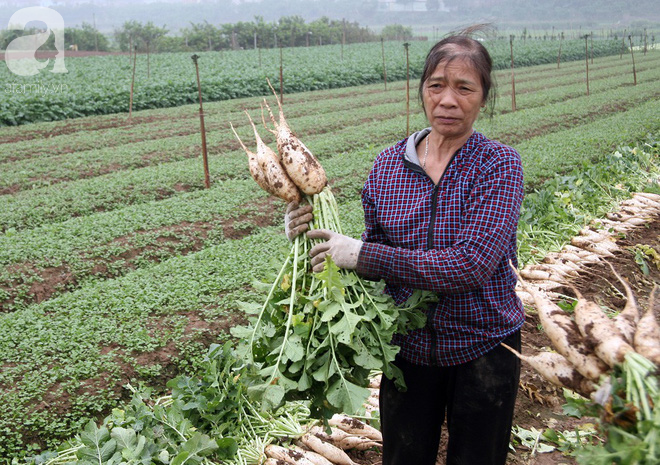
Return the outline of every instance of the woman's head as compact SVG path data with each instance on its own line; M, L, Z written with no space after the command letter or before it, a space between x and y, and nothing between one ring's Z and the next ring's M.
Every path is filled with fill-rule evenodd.
M494 80L492 74L492 60L486 48L477 40L471 37L474 32L482 30L484 26L476 26L454 34L449 35L434 45L427 55L424 68L419 87L419 97L424 108L424 93L425 85L441 63L446 65L458 60L462 61L470 66L479 77L483 95L482 105L488 105L492 111L495 100L495 93Z

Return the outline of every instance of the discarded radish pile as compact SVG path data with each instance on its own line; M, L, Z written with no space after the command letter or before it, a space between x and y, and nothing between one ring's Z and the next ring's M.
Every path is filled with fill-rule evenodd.
M518 293L526 303L535 307L542 325L556 352L542 352L532 355L524 355L508 348L551 383L571 390L589 400L580 404L583 413L601 417L601 429L606 439L605 447L598 450L592 450L587 463L602 463L594 460L595 454L607 463L633 463L626 460L636 456L635 463L660 463L660 451L656 444L660 438L660 392L657 375L660 364L660 328L654 314L654 307L660 298L657 286L653 289L648 309L642 314L630 284L608 263L624 290L626 304L613 319L608 317L596 303L584 297L569 282L585 264L596 262L613 255L619 248L616 242L616 235L643 224L651 217L660 213L660 196L649 194L635 194L632 199L623 202L621 210L594 224L605 229L599 231L591 228L584 228L562 251L548 256L542 264L528 266L518 272L519 286ZM561 287L570 287L577 297L572 316L551 299Z
M232 333L245 341L238 349L241 358L259 368L260 381L250 387L250 396L265 406L276 407L286 400L309 400L312 415L318 418L329 418L333 413L342 412L352 414L360 412L369 392L367 388L370 373L375 369L402 384L402 380L392 363L398 349L390 344L393 334L424 325L425 316L421 309L431 294L418 292L410 299L405 307L397 307L392 299L383 292L384 283L362 280L353 272L339 269L327 256L324 272L312 273L308 252L314 243L303 234L295 238L279 272L270 287L263 305L243 304L244 311L253 316L250 326L233 328ZM288 202L305 201L313 205L314 219L310 229L321 228L342 232L335 200L329 187L324 169L309 150L293 133L285 120L281 103L278 98L279 122L264 99L264 103L274 128L269 130L276 136L278 151L273 151L264 143L250 118L257 144L257 152L253 153L239 140L248 156L250 172L257 183L265 190Z

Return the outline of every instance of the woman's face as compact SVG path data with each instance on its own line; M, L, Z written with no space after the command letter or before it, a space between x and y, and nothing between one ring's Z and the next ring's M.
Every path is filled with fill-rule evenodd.
M433 130L445 138L467 138L472 133L473 125L477 118L481 108L485 104L480 76L476 70L465 60L459 58L450 62L444 61L439 63L435 70L425 82L423 92L423 100L425 112Z

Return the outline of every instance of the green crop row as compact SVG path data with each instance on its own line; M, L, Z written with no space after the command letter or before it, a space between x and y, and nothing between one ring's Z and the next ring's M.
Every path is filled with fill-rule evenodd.
M102 176L40 188L0 197L0 230L31 228L50 222L62 221L70 216L86 215L100 210L105 211L136 203L156 200L176 194L177 189L195 190L202 188L201 164L194 138L174 138L159 141L160 152L181 154L182 148L191 147L189 154L198 158L145 167L140 169L127 169ZM492 119L482 118L477 125L483 132L514 145L522 139L574 126L583 122L604 117L612 111L630 108L654 97L656 77L649 75L637 86L617 87L612 81L608 91L603 84L600 92L568 100L561 99L555 90L544 93L546 105L496 116ZM400 137L405 124L401 119L403 109L393 105L369 106L364 96L354 96L357 101L352 112L342 111L336 103L345 99L332 99L320 106L334 108L334 112L292 119L295 128L306 134L315 133L305 140L321 158L326 158L350 148L358 137L363 144L378 143L380 136L366 138L357 136L368 127L377 134L380 124L392 130L386 134L390 141ZM229 131L211 133L209 138L212 143L211 172L214 180L246 175L244 156L236 151L226 152L218 147L235 144ZM146 142L118 147L115 151L107 149L101 151L111 157L105 164L129 167L141 149L148 153L152 145ZM49 173L52 162L40 159L21 161L18 175L6 168L3 179L15 181L25 171ZM90 161L85 158L90 152L72 154L73 166L86 168ZM395 117L395 121L369 121L369 117L380 114ZM252 136L247 128L237 128L246 141ZM425 123L416 111L413 128ZM290 108L294 115L302 113L294 103ZM367 97L379 102L378 94L368 93ZM347 129L337 130L341 125L349 125Z
M128 56L66 58L67 74L42 73L34 77L14 77L8 69L0 68L0 78L4 84L5 98L0 101L0 125L17 125L38 121L47 121L91 115L124 112L129 110L132 64ZM288 93L360 85L383 81L383 59L380 44L368 43L343 47L333 46L287 49L283 57L283 69ZM263 51L246 50L238 52L207 52L199 54L200 71L204 84L202 91L204 100L213 101L269 94L265 78L277 81L279 73L279 57L276 50ZM193 103L198 101L194 66L187 53L151 55L147 71L144 57L140 56L140 66L135 85L133 110L169 107ZM397 42L389 42L386 48L386 71L389 80L403 80L409 72L414 78L421 75L424 59L430 44L425 42L413 42L409 48L409 67L406 63L403 47ZM516 44L516 61L520 67L555 62L558 50L546 42L532 40ZM506 69L510 62L508 41L499 40L487 43L497 69ZM563 42L562 55L566 61L584 58L583 43L577 39ZM594 57L619 54L620 45L617 41L603 40L594 42Z

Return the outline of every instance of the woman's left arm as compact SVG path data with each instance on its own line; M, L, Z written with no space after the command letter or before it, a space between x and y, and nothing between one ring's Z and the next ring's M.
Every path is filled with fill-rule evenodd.
M454 293L467 292L483 286L491 277L504 258L509 259L509 252L515 239L523 194L523 173L519 155L509 148L478 176L466 202L464 215L455 240L451 247L426 250L411 250L366 241L361 248L357 268L358 273L368 278L383 279L390 285L410 287L444 293Z

